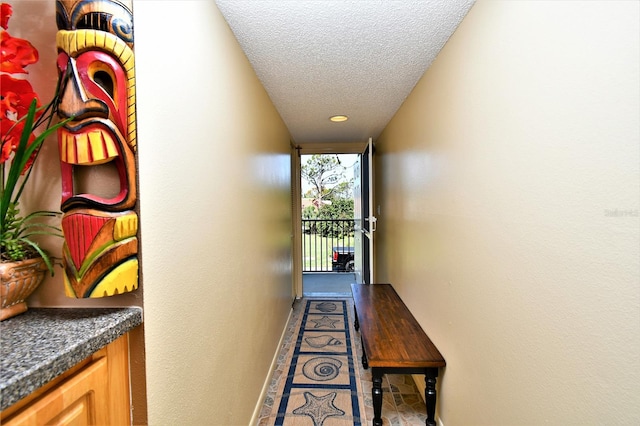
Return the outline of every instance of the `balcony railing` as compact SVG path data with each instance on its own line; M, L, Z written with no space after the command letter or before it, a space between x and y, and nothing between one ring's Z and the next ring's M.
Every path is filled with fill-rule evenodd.
M354 243L354 219L333 219L329 220L319 219L302 219L302 241L303 263L303 272L325 272L333 270L333 247L353 247Z

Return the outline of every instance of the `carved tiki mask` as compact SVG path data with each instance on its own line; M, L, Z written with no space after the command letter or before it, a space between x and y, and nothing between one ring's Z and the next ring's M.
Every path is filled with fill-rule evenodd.
M109 296L134 290L138 287L138 216L136 212L137 187L135 89L132 1L100 0L61 0L56 2L58 65L62 90L60 95L59 112L60 119L74 118L57 132L61 162L62 199L61 204L64 240L63 253L65 291L68 296L81 298Z

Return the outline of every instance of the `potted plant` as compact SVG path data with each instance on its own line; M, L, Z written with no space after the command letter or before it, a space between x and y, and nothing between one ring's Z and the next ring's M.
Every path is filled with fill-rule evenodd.
M28 41L10 36L7 29L12 10L10 5L2 2L0 25L2 29L1 37L0 136L0 284L0 320L22 313L27 309L24 301L42 281L47 270L53 275L53 259L32 237L39 235L62 236L59 227L46 223L43 219L60 215L57 211L36 211L25 214L20 211L20 198L33 169L40 149L46 138L66 122L52 124L58 102L59 82L52 100L45 106L40 106L40 102L30 83L25 78L15 78L28 72L23 68L38 61L38 52Z

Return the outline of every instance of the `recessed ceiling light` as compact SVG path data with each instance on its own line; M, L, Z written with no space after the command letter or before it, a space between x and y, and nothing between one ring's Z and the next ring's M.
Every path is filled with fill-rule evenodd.
M330 119L333 122L343 122L348 120L348 116L344 115L337 115L330 117Z

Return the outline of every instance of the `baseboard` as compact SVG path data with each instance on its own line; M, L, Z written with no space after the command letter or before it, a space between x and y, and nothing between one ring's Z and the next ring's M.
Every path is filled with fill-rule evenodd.
M264 404L265 399L270 386L272 377L278 362L278 357L287 332L287 329L293 313L293 309L291 309L287 319L283 328L283 331L280 338L271 364L258 400L249 425L257 425L259 420L260 413Z

